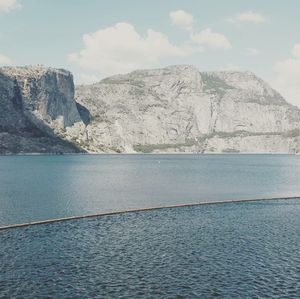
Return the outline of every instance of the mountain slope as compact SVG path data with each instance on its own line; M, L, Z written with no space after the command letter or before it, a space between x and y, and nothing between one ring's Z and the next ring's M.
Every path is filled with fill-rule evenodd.
M251 152L261 153L270 152L290 153L297 152L299 148L299 136L300 114L299 109L289 104L275 91L267 84L250 72L200 72L192 66L181 65L160 69L135 71L129 74L110 77L92 85L80 86L76 87L76 101L85 108L89 116L89 120L83 134L79 137L72 137L87 150L93 152L104 151L137 152Z
M78 152L79 150L76 146L60 138L56 134L62 131L68 126L72 126L77 122L81 123L81 118L77 110L76 104L74 100L74 88L72 75L68 71L39 67L22 67L16 68L10 67L0 68L0 153L33 153Z
M135 71L131 73L107 78L95 84L76 87L74 100L74 86L72 74L66 70L41 67L12 67L0 68L0 153L22 153L38 152L45 153L86 151L91 152L151 152L228 153L232 152L251 153L294 153L299 151L300 147L299 127L300 123L300 110L289 104L270 86L250 72L199 72L196 68L186 65L179 65L160 69Z

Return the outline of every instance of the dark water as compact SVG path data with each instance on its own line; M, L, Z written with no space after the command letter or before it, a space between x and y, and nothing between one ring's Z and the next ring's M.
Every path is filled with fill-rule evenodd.
M7 298L300 298L300 200L276 201L226 204L168 209L78 220L9 230L0 232L0 297Z
M76 155L73 156L0 156L0 225L26 222L45 219L136 208L170 205L181 203L192 203L202 201L265 197L300 196L300 156L276 155L112 155L84 156Z

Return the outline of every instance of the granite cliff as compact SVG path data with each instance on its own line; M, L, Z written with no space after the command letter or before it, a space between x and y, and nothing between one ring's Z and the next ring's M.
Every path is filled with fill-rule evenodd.
M73 126L77 122L82 123L74 99L74 89L73 78L70 72L48 68L40 67L6 67L0 69L0 153L46 153L69 152L77 152L81 150L75 145L62 139L58 135L69 126Z
M40 67L0 68L0 153L37 152L142 152L146 153L155 152L232 153L294 153L300 151L300 110L286 102L279 93L251 72L201 72L188 64L151 70L139 70L128 74L112 76L92 85L83 85L75 87L75 99L73 79L71 73L64 70Z
M105 79L98 83L87 86L77 86L76 91L76 101L88 109L90 116L90 121L86 127L85 139L82 143L85 149L92 152L113 150L123 152L187 152L208 153L212 152L273 153L293 153L299 150L299 137L300 113L299 109L287 103L280 94L273 90L270 86L250 72L201 72L192 66L180 65L154 70L140 70L124 75L118 75Z

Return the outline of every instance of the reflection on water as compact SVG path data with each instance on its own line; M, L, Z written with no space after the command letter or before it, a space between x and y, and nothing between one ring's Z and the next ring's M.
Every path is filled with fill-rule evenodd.
M94 156L88 155L62 156L0 156L0 225L25 222L52 218L145 207L149 207L201 201L280 196L295 196L300 195L300 157L284 155L100 155Z

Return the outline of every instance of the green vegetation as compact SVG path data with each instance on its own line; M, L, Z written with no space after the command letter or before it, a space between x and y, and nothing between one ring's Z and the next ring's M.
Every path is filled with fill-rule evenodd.
M295 129L285 132L284 136L289 138L298 137L300 136L300 130L298 129Z
M101 122L105 121L105 119L104 115L97 114L93 116L92 117L92 122Z
M127 78L121 79L123 78L116 78L112 77L110 78L106 78L101 81L101 83L114 84L127 84L135 86L141 88L145 87L145 83L143 81L139 80L138 80Z
M108 150L112 151L116 153L123 153L121 152L125 151L117 147L111 146L107 148L109 149Z
M188 142L183 143L165 144L143 144L145 145L139 144L133 145L133 148L136 152L149 153L153 152L155 150L165 150L171 148L175 149L173 148L189 147L194 145L197 144L196 141L194 143Z
M73 136L69 142L73 144L75 146L81 151L85 152L86 150L93 151L94 151L94 147L90 143L89 141L79 140L76 138L74 137ZM125 150L121 147L109 146L101 145L97 145L97 149L102 152L110 152L121 153Z
M206 141L204 140L210 139L214 137L223 138L248 137L255 136L281 136L291 138L300 136L300 129L295 129L285 132L252 132L241 130L236 131L232 132L214 132L210 134L204 134L195 138L188 138L182 143L176 143L172 144L168 143L164 144L139 144L133 145L133 149L137 152L150 153L156 150L177 149L184 147L200 146ZM233 153L238 152L236 149L228 148L223 150L224 153ZM214 151L214 148L210 148L209 151Z
M179 149L185 147L199 146L201 147L206 140L214 137L223 138L248 137L253 136L282 136L288 138L294 138L300 136L300 129L294 129L289 131L283 132L250 132L241 130L233 132L214 132L210 134L204 134L196 138L186 138L185 142L177 143L153 144L137 144L133 145L133 149L137 152L144 153L151 153L156 150L160 151L164 151L168 149ZM93 149L88 141L79 140L74 137L69 141L82 150L93 150ZM98 146L99 151L108 152L122 153L125 150L121 147L111 146L106 146ZM227 148L222 151L224 153L238 153L239 151L233 148ZM212 147L207 150L210 152L214 152L215 148Z
M164 150L170 148L176 148L176 145L178 148L178 144L147 144L143 145L141 144L140 144L133 145L133 148L136 152L149 153L153 152L155 150Z
M223 149L222 152L223 153L240 153L240 151L236 149L230 148L225 148L227 149Z
M136 96L141 96L146 94L145 90L144 89L139 87L135 87L134 89L129 91L128 93L131 95Z
M263 96L264 97L260 96L261 97L253 98L247 98L241 101L241 102L252 103L256 103L264 106L273 105L282 106L286 105L286 103L283 99L278 96L279 97Z
M225 92L225 90L232 89L234 89L235 88L229 85L224 81L217 77L212 74L206 73L201 73L202 78L204 83L204 91L212 91L219 94L223 95Z
M101 122L106 122L108 124L112 124L112 122L107 116L105 113L106 112L101 112L91 116L90 122L100 123Z
M215 132L208 137L212 137L216 136L222 138L229 138L238 137L257 136L272 135L272 136L276 135L280 135L283 133L279 132L251 132L243 130L236 130L238 131L230 132L225 132L219 131L221 132Z

